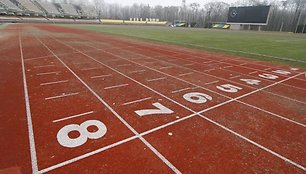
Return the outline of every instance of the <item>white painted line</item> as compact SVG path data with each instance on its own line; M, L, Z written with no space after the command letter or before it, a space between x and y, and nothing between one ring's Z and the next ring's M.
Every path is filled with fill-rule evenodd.
M81 69L82 71L93 70L100 69L100 67L93 67L91 68L85 68Z
M147 86L122 73L110 67L111 69L133 81L157 94L158 94L179 105L190 111L195 113L204 119L225 130L248 142L253 145L258 147L265 151L270 153L293 165L302 169L305 170L305 168L301 165L267 148L261 145L234 131L224 126L219 123L212 120L202 115L202 113L203 113L209 109L218 107L231 102L252 94L283 82L300 75L300 74L293 76L278 82L276 82L272 84L267 86L253 91L248 93L219 104L207 109L203 110L199 112L196 112L172 99ZM83 54L90 58L97 61L97 62L102 64L101 62L85 54ZM114 55L116 54L111 54ZM117 56L120 57L122 56ZM124 59L126 58L121 58Z
M100 78L109 77L113 75L111 74L106 74L104 75L95 76L89 77L93 79Z
M190 75L195 73L191 72L190 72L188 73L180 74L178 75L179 77L184 76Z
M210 71L215 70L215 68L211 68L213 69L204 70L203 72L207 72Z
M50 97L45 98L45 100L49 100L61 98L65 97L72 96L79 94L80 93L73 93L65 94L64 92L64 94L56 96Z
M40 59L50 58L54 58L55 57L51 55L47 55L47 56L36 57L24 59L24 61L28 61Z
M116 85L103 88L106 89L104 90L110 89L122 87L130 85L128 84L119 84L121 85Z
M265 68L264 70L268 70L272 69L270 66L269 68Z
M106 63L117 61L122 60L120 59L113 59L104 61Z
M135 136L130 137L112 144L109 145L101 148L84 154L71 159L57 164L41 170L38 172L41 174L49 172L53 170L67 165L81 160L89 157L107 150L118 146L127 142L129 142L139 137L135 135Z
M253 74L258 72L259 71L255 71L248 73L249 74Z
M136 73L145 72L147 70L138 70L129 72L131 74Z
M167 67L163 67L159 68L160 70L165 69L173 68L173 66L165 66Z
M60 81L50 82L39 84L42 86L55 84L64 83L68 82L70 80L64 80Z
M23 79L24 93L26 110L27 122L28 132L29 136L30 152L32 169L32 173L38 173L38 169L36 152L34 135L33 128L31 112L30 107L30 103L29 99L27 83L26 76L24 60L23 53L22 44L21 35L19 32L19 39L20 55L22 67L22 73Z
M88 112L82 113L70 116L67 116L67 117L55 120L51 121L54 123L55 123L66 120L74 118L83 116L88 115L94 113L94 111L90 111Z
M143 142L146 146L150 148L151 151L155 153L155 155L159 157L172 171L178 174L181 174L181 172L173 165L148 142L142 137L140 136L138 132L121 117L111 106L107 103L91 88L73 71L51 50L45 44L39 40L53 55L55 55L58 60L75 76L87 89L91 91L92 95L93 93L97 99L102 103L126 126ZM103 63L78 50L74 48L69 45L59 41L56 38L55 40L73 49L99 63L111 69L116 72L118 72L118 71Z
M229 65L231 66L227 66L223 67L223 69L230 68L234 66Z
M122 65L117 65L117 67L121 67L130 66L132 64L120 64Z
M184 66L191 66L196 64L194 63L187 63L189 64L184 64Z
M219 82L219 80L215 80L217 81L208 82L203 84L203 85L207 85L212 84Z
M233 76L228 79L232 79L242 76L240 75L235 75L237 76Z
M80 53L105 66L133 81L160 95L177 104L199 115L203 118L212 123L239 137L256 146L274 155L291 164L304 170L306 168L285 157L251 140L243 136L224 126L200 114L204 112L204 110L199 112L197 112L193 111L187 107L177 102L166 96L147 86L122 73L111 67L106 65L99 61L84 53L80 51L79 50ZM293 76L285 79L262 88L255 90L251 92L232 99L225 102L221 104L217 104L220 106L226 104L252 94L283 82L302 74L302 73ZM175 172L180 172L166 159L158 152L157 153L153 146L148 146L149 143L141 137L140 138L157 156L161 159ZM111 53L104 51L107 53L114 55L118 57L123 57ZM121 118L122 119L119 115L118 117L119 119ZM125 60L127 59L123 58L121 58ZM210 108L216 108L214 107L216 106L212 107ZM70 47L74 49L74 48L70 46Z
M123 105L123 106L136 103L140 102L151 99L153 97L149 97L141 99L128 102L127 102L121 105Z
M201 62L206 64L207 63L214 62L214 60L210 60L210 61Z
M172 94L184 91L191 89L192 88L189 87L185 88L177 90L171 91Z
M172 59L168 60L165 61L169 62L173 62L178 60L175 59Z
M148 64L155 63L158 61L152 61L148 62L144 62L144 64Z
M243 65L249 64L247 63L241 63L243 64L238 64L242 66Z
M151 79L145 80L149 82L156 81L166 79L166 77L161 77L159 78Z
M48 72L35 74L39 76L43 75L47 75L54 74L58 75L61 71L56 71L54 72Z
M51 67L56 66L53 64L51 65L44 65L38 66L34 66L34 68L38 68Z
M76 63L72 63L75 65L90 64L89 63L91 62L80 62Z

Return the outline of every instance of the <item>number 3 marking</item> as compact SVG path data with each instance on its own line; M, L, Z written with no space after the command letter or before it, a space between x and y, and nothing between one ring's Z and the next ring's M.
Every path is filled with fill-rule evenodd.
M270 79L277 79L278 77L278 76L270 74L269 74L263 73L265 74L259 74L258 76L263 78Z
M239 79L242 81L246 82L247 84L254 85L259 85L261 81L260 80L250 79Z
M58 133L57 134L57 139L60 145L71 148L80 146L86 143L87 139L96 139L100 138L106 134L107 130L105 124L100 121L96 120L88 120L79 125L75 124L73 124L67 125L60 129ZM75 138L70 138L68 134L73 131L76 131L80 133L79 137ZM95 132L90 132L86 129L90 126L95 126L99 129Z
M229 84L223 84L225 85L216 86L217 88L218 89L222 91L230 93L234 93L239 92L237 91L242 89L243 88L239 87Z
M212 97L206 94L197 92L190 92L192 93L188 93L183 96L184 99L188 101L193 103L202 104L207 102L207 100L212 100Z
M161 104L157 102L152 104L154 105L153 106L157 107L159 109L154 109L138 110L134 112L140 116L143 116L157 114L170 114L174 112L175 111L173 111Z

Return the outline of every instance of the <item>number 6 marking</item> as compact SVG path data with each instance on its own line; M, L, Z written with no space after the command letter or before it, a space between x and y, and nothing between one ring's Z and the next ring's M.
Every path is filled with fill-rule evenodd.
M80 146L86 143L87 139L96 139L100 138L107 133L107 129L105 125L105 124L100 121L96 120L88 120L79 125L75 124L73 124L67 125L60 129L58 133L57 134L57 139L60 145L71 148ZM76 131L80 133L79 137L75 138L70 138L68 134L73 131ZM90 132L86 129L90 126L95 126L99 129L95 132Z
M218 89L225 92L234 93L239 92L237 91L242 89L243 88L239 87L229 84L223 84L225 85L216 86L217 88Z
M197 92L190 92L192 93L188 93L183 96L184 99L188 101L193 103L202 104L207 102L207 100L212 100L212 97L206 94Z
M170 114L174 112L175 111L173 111L161 104L157 102L152 104L154 105L153 106L157 107L159 109L154 109L138 110L134 112L140 116L143 116L157 114Z

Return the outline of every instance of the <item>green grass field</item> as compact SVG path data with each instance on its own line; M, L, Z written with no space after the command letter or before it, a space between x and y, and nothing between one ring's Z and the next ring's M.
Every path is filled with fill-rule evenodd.
M284 64L306 68L306 35L289 33L266 32L244 31L235 31L215 30L188 28L155 27L149 26L127 26L119 25L115 26L107 25L60 25L62 26L83 29L118 35L167 43L181 45L187 47L212 51L217 52L221 52L226 54L242 56L282 64Z

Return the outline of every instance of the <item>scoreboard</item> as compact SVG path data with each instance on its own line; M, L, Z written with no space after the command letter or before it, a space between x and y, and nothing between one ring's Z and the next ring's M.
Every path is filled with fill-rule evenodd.
M230 7L229 9L227 23L237 24L241 24L260 25L266 25L268 21L269 12L270 10L270 6L246 6L242 7Z

